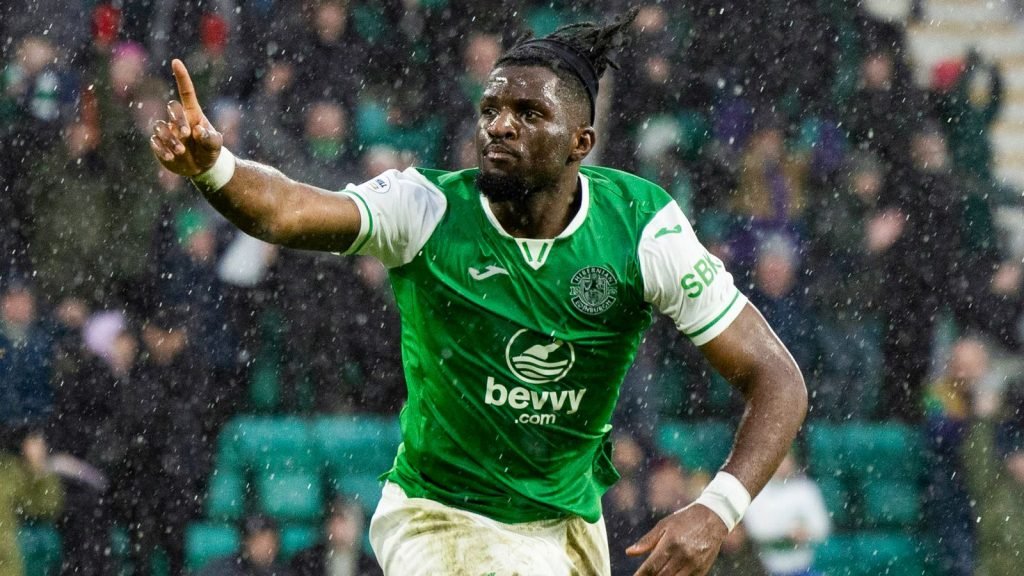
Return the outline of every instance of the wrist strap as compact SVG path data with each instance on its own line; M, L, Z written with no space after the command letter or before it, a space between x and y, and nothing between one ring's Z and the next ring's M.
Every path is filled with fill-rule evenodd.
M196 185L204 189L212 191L217 191L228 183L234 174L236 163L235 158L231 152L225 147L221 147L218 157L213 166L206 171L191 178L191 181Z
M730 533L742 518L750 504L751 498L746 489L738 479L726 472L720 471L704 490L695 502L708 508L718 516L725 524Z

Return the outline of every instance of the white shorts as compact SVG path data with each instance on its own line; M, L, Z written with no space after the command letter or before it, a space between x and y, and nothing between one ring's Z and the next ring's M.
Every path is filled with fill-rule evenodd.
M409 498L399 486L388 482L371 521L369 535L372 547L387 576L610 576L610 563L604 518L593 524L578 518L507 524L423 498Z

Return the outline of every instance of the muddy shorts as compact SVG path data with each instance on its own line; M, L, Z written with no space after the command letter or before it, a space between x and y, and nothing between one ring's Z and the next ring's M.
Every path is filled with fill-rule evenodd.
M450 507L428 499L407 497L401 487L389 482L384 486L382 498L371 520L370 543L387 576L610 576L610 565L606 531L603 519L593 524L577 518L510 524L500 523L480 515Z

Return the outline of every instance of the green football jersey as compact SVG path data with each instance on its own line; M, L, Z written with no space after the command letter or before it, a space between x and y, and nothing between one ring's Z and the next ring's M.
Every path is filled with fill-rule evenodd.
M554 239L520 239L506 233L475 186L475 170L452 172L422 169L395 170L343 191L354 199L362 215L362 230L348 252L377 256L388 268L402 323L402 351L409 396L400 416L403 441L388 477L410 496L426 498L510 523L578 515L593 523L601 516L600 497L619 476L610 462L610 421L622 381L651 319L652 308L672 316L680 330L699 345L711 340L733 321L746 302L719 261L699 244L682 211L661 188L643 179L609 168L582 167L580 208L568 227Z

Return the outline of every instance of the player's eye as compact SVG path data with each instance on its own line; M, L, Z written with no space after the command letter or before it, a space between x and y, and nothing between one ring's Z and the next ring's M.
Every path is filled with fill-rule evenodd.
M497 110L492 107L486 107L481 110L481 115L488 118L491 118L497 115Z
M542 117L541 113L535 110L527 110L524 114L524 118L528 120L536 120Z

